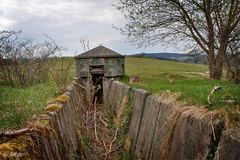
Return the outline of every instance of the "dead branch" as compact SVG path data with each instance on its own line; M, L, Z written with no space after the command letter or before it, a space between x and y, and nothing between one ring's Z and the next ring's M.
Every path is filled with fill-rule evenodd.
M88 114L89 116L88 109L86 112L86 131L88 135L89 128L88 130L88 124L89 120L88 116L89 118Z
M106 151L107 149L104 139L102 138L104 148L105 148Z
M80 43L84 51L85 52L89 50L89 41L87 37L81 37L80 39Z
M12 131L4 132L0 132L0 137L12 137L22 135L26 133L28 133L34 131L28 128L23 128L23 129Z
M215 129L214 128L212 120L213 120L213 118L212 116L210 122L213 133L214 142L215 141L216 141Z
M116 128L113 140L111 142L109 145L109 148L106 153L105 160L107 159L109 154L110 154L112 150L112 146L115 141L116 141L119 128Z
M96 103L97 99L95 97L94 106L94 130L96 141L99 142L97 134L97 129L96 118L96 114L97 110L96 107Z
M20 32L11 31L4 34L0 34L0 57L3 58L6 63L4 64L0 64L0 73L6 85L10 85L13 87L24 87L29 86L43 82L48 78L49 73L51 69L55 64L55 60L56 59L52 58L58 54L62 48L57 45L53 39L49 38L42 43L34 43L32 39L27 38L23 38L20 36Z
M103 125L106 125L104 126L108 127L108 124L103 120L101 115L100 114L99 118Z
M85 88L84 86L79 84L79 83L74 82L74 85L76 85L86 90L86 86Z

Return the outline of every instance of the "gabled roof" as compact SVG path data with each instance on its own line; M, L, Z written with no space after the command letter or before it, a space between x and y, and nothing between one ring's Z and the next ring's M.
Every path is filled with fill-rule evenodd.
M76 58L80 58L78 59L85 58L108 58L117 57L115 58L120 57L124 57L124 56L112 50L100 45L101 46L99 46L88 51L83 53L76 56L74 57Z

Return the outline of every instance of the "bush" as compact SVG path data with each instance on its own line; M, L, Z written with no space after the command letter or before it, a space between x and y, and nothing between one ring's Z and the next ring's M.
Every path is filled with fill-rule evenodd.
M21 32L9 31L2 31L0 34L0 76L3 84L8 85L14 87L23 87L32 85L40 83L44 81L48 78L48 74L50 69L54 64L54 56L61 50L58 46L53 40L49 38L42 43L35 43L31 40L20 36Z

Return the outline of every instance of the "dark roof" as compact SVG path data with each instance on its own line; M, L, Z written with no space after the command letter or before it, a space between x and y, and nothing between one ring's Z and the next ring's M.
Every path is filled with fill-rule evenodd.
M74 57L77 58L81 58L79 59L84 58L105 58L120 57L124 57L124 56L114 51L103 46L99 46L97 47L92 49L88 51L83 53L76 56Z

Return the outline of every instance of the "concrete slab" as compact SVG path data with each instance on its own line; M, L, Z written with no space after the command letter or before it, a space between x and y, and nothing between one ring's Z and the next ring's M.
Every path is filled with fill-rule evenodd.
M158 115L159 113L160 103L155 96L151 95L152 96L148 96L147 101L146 99L145 109L143 114L142 121L139 132L139 136L138 136L136 148L134 154L134 159L148 159L150 154L151 147L153 140L153 138L156 127Z
M240 160L240 129L231 129L224 131L222 134L220 142L219 142L217 151L215 156L215 160Z
M132 96L133 102L132 115L129 128L129 134L131 141L131 153L133 157L134 153L138 137L139 129L140 131L141 122L143 115L145 107L146 100L150 93L144 90L140 89L133 89L132 92Z

